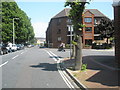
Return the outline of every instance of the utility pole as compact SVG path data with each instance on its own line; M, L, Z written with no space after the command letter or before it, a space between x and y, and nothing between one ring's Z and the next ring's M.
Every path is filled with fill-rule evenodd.
M18 20L20 19L18 18L13 18L13 44L15 44L15 32L14 21L15 19Z
M70 60L72 57L72 38L73 34L72 36L73 28L73 26L71 20L69 19L68 18L67 23L68 31L70 31L70 35L66 35L69 36L70 36Z

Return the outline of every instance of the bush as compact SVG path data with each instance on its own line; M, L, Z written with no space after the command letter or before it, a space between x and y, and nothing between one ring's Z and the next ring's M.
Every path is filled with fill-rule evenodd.
M85 47L90 47L92 45L85 45Z
M87 68L87 64L82 64L82 66L81 71L85 71Z
M70 47L70 45L68 44L66 44L66 49L69 49Z

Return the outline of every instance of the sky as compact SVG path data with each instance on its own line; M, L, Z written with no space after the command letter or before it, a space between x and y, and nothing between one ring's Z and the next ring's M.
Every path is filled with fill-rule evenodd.
M31 17L31 22L34 29L35 35L35 37L44 37L45 39L46 35L45 32L46 32L48 25L49 22L52 17L53 17L65 8L64 5L65 2L63 1L59 1L59 2L57 1L59 0L55 1L54 0L50 2L50 1L45 0L44 2L40 1L39 1L33 0L35 1L28 1L30 2L26 1L22 2L21 1L17 1L18 6L27 14L30 19ZM86 5L86 9L97 9L103 13L105 15L111 19L113 19L114 15L113 17L113 10L112 3L114 3L110 0L108 0L106 1L108 2L104 2L107 0L103 0L98 2L97 2L94 0L93 0L90 2L91 3Z

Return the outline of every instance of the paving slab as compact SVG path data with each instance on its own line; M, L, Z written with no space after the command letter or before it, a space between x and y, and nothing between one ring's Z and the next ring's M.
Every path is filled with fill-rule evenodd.
M63 65L66 69L68 73L69 72L74 77L87 88L92 89L97 89L95 88L100 89L100 88L113 89L120 90L119 79L119 77L120 73L119 75L120 70L115 69L115 68L114 65L111 64L111 63L115 64L113 62L114 58L113 57L109 57L109 56L105 58L104 57L102 58L103 57L99 58L101 57L96 58L98 57L93 58L93 56L91 57L90 55L89 57L87 56L85 57L83 57L83 63L87 64L87 70L83 72L79 71L74 71L70 69L70 68L74 66L74 64L75 60L73 59L69 60L71 59L66 59L63 61ZM100 59L105 59L105 61L103 60L101 60ZM111 67L111 68L107 68L107 67ZM99 60L100 61L96 60L99 59ZM114 68L114 69L110 69L113 68Z

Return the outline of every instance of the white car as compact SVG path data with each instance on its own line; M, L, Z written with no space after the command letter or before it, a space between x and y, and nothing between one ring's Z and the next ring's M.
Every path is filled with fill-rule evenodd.
M10 53L12 51L17 51L17 45L15 44L11 44L13 45L9 45L6 47Z
M16 44L12 44L12 46L11 50L13 51L17 51L17 45Z

